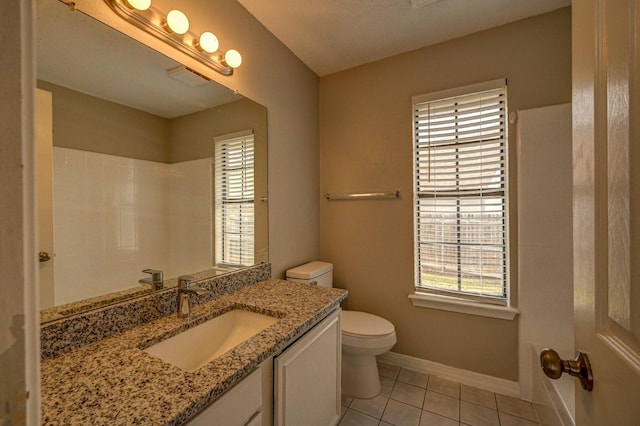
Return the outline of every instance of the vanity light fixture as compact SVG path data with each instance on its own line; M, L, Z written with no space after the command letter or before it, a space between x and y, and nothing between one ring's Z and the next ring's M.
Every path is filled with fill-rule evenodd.
M129 6L131 8L136 9L140 11L144 11L150 8L151 4L151 0L125 0L125 4Z
M226 63L229 67L233 68L237 68L241 65L242 61L242 59L241 55L237 50L231 49L226 52L224 56L223 63Z
M187 33L189 29L189 21L186 15L180 10L176 9L169 11L163 25L168 32L182 35Z
M209 32L203 32L200 36L198 41L195 46L197 48L205 52L214 53L218 50L219 46L219 42L217 38L213 33Z
M152 0L103 0L121 18L159 39L219 73L228 76L233 74L233 69L239 67L242 62L242 57L237 50L231 49L226 52L219 52L219 41L213 33L206 31L199 36L189 31L189 21L184 12L175 9L165 14L152 7Z

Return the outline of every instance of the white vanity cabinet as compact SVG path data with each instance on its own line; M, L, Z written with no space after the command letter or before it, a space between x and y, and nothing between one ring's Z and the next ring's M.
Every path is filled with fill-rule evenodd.
M338 309L297 340L274 359L274 425L281 426L334 425L340 420L341 376L341 344L340 309Z
M229 426L233 425L242 426L254 426L262 424L262 395L263 391L262 382L262 369L266 367L263 365L223 394L220 398L210 405L188 423L188 426Z
M338 308L315 326L296 340L276 357L264 361L260 367L225 393L188 423L188 426L266 426L274 425L285 426L336 425L340 419L341 375L341 338L340 317L341 309Z

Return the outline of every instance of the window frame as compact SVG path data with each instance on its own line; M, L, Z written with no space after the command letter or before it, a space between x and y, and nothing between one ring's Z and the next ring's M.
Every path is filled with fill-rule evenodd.
M510 235L509 217L510 213L509 202L509 166L508 119L507 88L506 79L498 79L490 81L419 95L412 97L412 125L413 179L414 251L414 293L408 296L416 306L418 306L484 315L497 318L512 319L517 315L518 310L511 307L510 280ZM417 105L426 103L439 101L456 97L463 97L487 91L493 91L498 89L504 90L504 105L502 123L504 138L502 145L504 152L504 164L502 168L504 176L502 199L504 203L504 207L502 219L504 224L504 237L503 252L505 269L502 282L503 296L499 297L476 295L472 293L453 291L445 291L421 286L420 273L421 268L419 253L420 237L418 233L418 210L419 206L418 185L419 152L417 130L416 109ZM449 200L461 200L460 196L454 197Z
M219 136L214 138L213 174L214 202L214 242L215 248L214 253L214 264L228 266L252 266L255 262L255 141L253 129ZM218 151L220 146L239 142L244 147L248 140L251 147L251 189L245 198L244 182L241 192L243 197L239 199L222 195L219 183L220 171L218 162L219 158ZM238 259L232 259L227 256L227 250L223 247L227 240L225 236L229 234L226 221L227 217L221 217L221 209L228 205L252 206L252 225L249 232L240 232L240 252ZM242 156L243 183L246 168L243 164L247 161L244 152ZM248 239L251 246L248 256L243 248ZM224 187L228 189L228 184Z

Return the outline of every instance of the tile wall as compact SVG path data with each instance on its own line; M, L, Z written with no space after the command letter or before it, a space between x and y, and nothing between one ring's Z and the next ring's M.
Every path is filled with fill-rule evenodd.
M180 273L202 270L211 266L212 252L210 158L173 165L58 147L54 147L54 197L55 305L67 303L130 287L145 275L140 270L147 268L162 269L167 277ZM179 262L186 258L191 260L183 267L179 267Z

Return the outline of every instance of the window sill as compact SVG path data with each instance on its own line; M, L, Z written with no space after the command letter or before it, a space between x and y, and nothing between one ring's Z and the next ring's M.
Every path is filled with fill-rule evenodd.
M411 300L414 306L448 311L493 318L507 320L514 320L519 313L518 309L512 307L492 305L468 301L452 297L437 295L418 293L413 293L408 296Z

